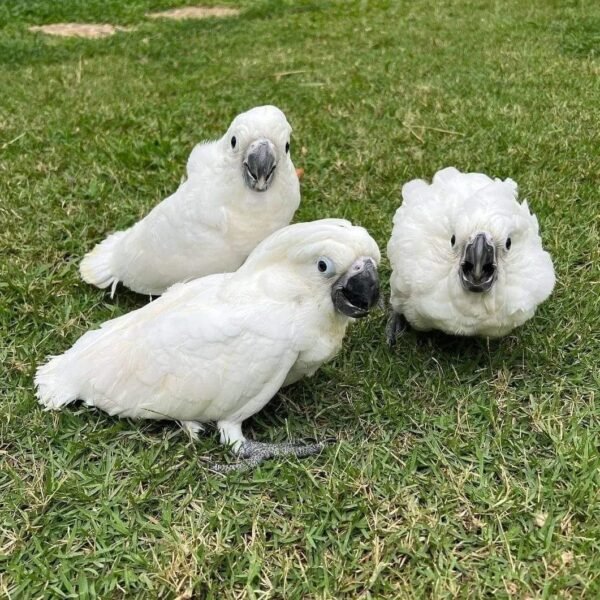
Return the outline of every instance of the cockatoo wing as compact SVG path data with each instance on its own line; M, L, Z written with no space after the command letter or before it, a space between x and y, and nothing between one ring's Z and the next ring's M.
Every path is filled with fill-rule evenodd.
M162 294L172 281L183 281L205 274L235 270L239 265L239 257L233 248L227 246L224 234L227 227L225 209L218 201L217 196L203 180L187 179L174 194L159 204L142 220L125 232L113 254L112 262L115 275L127 286L137 291L152 294Z
M176 286L160 299L139 310L107 323L100 329L86 334L67 352L41 368L36 379L40 401L52 409L75 399L60 396L64 390L109 413L132 418L168 419L185 421L242 420L260 410L280 388L299 355L293 347L289 308L282 304L245 301L227 302L220 298L224 275L214 276Z

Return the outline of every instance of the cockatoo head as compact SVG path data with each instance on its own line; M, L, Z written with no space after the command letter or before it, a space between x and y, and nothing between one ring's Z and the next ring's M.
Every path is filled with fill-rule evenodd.
M290 158L290 138L292 130L283 112L275 106L266 105L254 108L237 116L231 124L221 143L229 162L238 168L245 185L250 189L257 192L264 192L271 186L277 177L278 172L285 168L293 170L293 166Z
M349 221L338 219L325 219L311 222L294 224L277 231L259 244L239 271L257 278L273 297L300 303L314 302L320 307L354 318L364 317L377 302L379 295L379 286L377 270L380 259L380 252L376 243L364 228L352 225Z
M466 295L491 293L496 288L503 288L498 291L510 301L510 294L523 295L523 290L531 290L534 296L542 295L544 300L554 286L554 272L550 256L542 248L537 218L530 213L527 202L519 203L517 199L517 185L510 179L493 181L464 200L453 204L452 213L447 222L447 255L450 268L455 277L455 287L459 286Z
M526 201L519 203L517 199L517 185L512 179L494 180L482 174L461 174L454 169L447 169L435 175L431 187L419 180L407 184L402 190L408 205L412 204L411 219L421 223L418 228L410 227L409 231L416 234L413 243L414 256L423 263L414 265L416 269L427 269L427 264L432 266L430 276L440 281L447 280L448 290L455 303L474 306L480 301L494 307L503 306L508 313L531 311L550 294L555 282L553 265L549 254L543 250L537 218L531 214ZM416 277L424 276L415 272Z

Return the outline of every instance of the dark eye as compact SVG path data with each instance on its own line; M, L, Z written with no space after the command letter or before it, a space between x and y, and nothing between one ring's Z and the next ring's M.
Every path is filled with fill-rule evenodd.
M453 234L451 238L450 242L451 240L451 245L454 246L455 246L456 240L455 234L454 236Z
M232 149L235 149L237 142L236 138L234 135L231 139L231 145Z
M506 249L509 250L511 248L512 242L510 237L508 237L506 241Z
M335 266L332 261L332 260L327 257L320 257L317 262L317 268L319 272L329 277L335 275Z
M285 148L285 152L288 153L290 149L290 142L287 142Z

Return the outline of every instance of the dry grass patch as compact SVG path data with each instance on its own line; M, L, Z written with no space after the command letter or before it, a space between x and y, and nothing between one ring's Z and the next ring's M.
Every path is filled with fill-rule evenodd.
M49 35L64 37L77 37L95 39L107 37L113 35L117 32L126 32L131 31L135 28L116 26L109 24L77 23L56 23L46 25L29 27L29 31L34 32L40 32Z
M193 19L220 18L235 16L240 14L239 9L227 7L216 7L190 6L159 12L147 13L146 16L153 19L163 18L176 20Z

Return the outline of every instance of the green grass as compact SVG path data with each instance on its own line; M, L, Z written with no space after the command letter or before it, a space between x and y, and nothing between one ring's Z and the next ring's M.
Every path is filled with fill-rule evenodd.
M178 5L175 0L5 1L0 6L0 426L0 597L171 598L403 598L428 597L597 598L600 594L600 409L599 190L600 6L591 0L553 1L278 2L244 0L240 18L176 23L143 19L145 11ZM222 477L208 474L204 458L224 455L213 432L194 445L173 425L125 422L76 406L56 415L42 412L34 399L31 376L47 355L62 352L90 327L142 305L144 299L122 292L114 300L80 281L76 267L82 255L111 230L128 226L177 186L193 143L220 135L235 114L261 102L280 105L294 126L293 159L306 170L299 220L341 215L369 228L384 250L402 182L450 165L515 179L540 219L545 244L554 257L559 281L552 297L527 325L497 343L408 333L393 353L383 345L384 312L352 327L342 353L313 378L286 389L246 426L247 433L262 440L336 435L340 441L317 458L267 462L254 472ZM27 26L67 20L96 21L138 26L136 31L101 40L64 40L27 32ZM384 262L381 275L386 286L390 267Z

